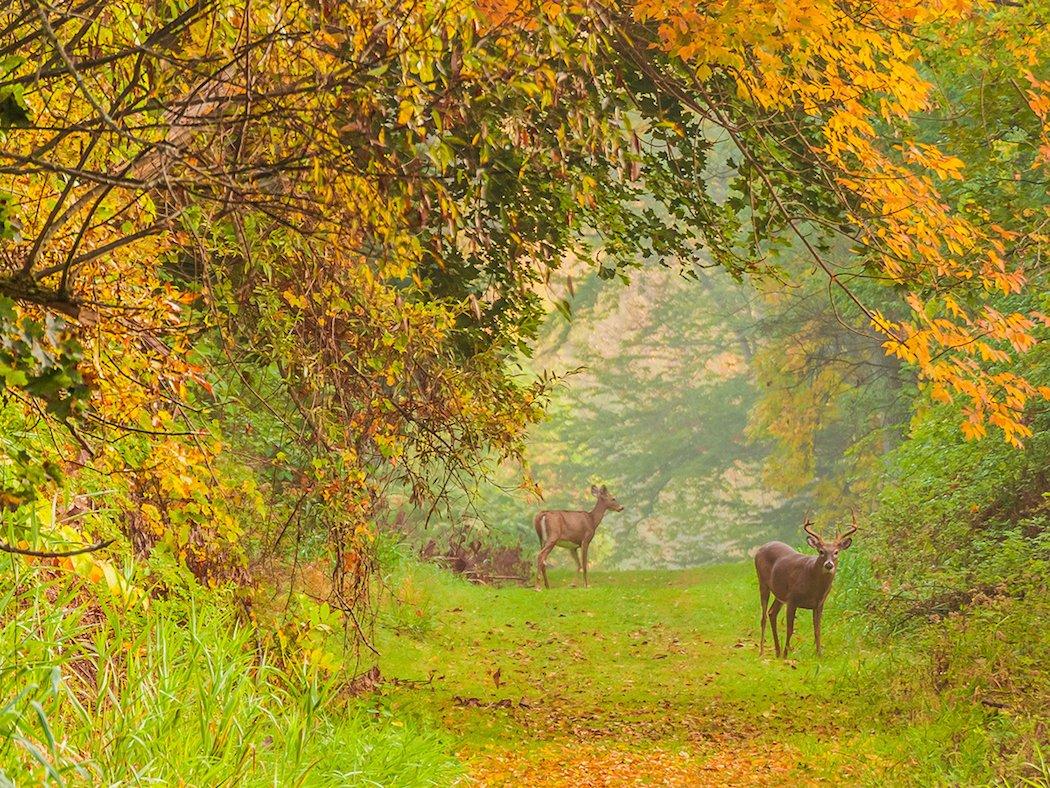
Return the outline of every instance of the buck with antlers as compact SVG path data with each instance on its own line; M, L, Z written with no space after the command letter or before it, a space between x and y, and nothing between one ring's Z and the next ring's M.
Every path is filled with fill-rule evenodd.
M858 529L854 514L851 528L828 543L812 529L813 523L806 516L803 527L807 534L807 543L819 552L816 556L802 555L785 543L776 541L765 544L754 554L762 608L760 654L764 651L764 641L767 617L771 625L776 656L787 656L797 608L812 609L816 655L821 655L820 630L822 611L836 572L839 552L848 548L852 542L851 536ZM786 637L782 653L777 630L777 615L782 605L787 607ZM772 605L768 604L771 591L774 597Z
M550 588L546 570L546 560L555 546L560 546L572 552L579 572L583 573L584 585L588 587L588 548L606 511L622 511L624 507L608 491L604 484L600 489L593 485L590 492L598 498L595 507L590 511L567 511L563 510L541 511L534 518L533 523L541 546L537 559L536 589L540 591L540 579L541 575L546 588ZM580 555L582 549L582 564Z

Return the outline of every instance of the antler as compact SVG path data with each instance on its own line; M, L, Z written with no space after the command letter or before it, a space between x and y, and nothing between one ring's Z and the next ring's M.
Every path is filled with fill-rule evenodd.
M840 541L845 538L851 535L858 530L858 526L854 510L851 509L851 515L852 525L849 530L844 533L836 536L836 541Z
M812 529L813 524L809 517L808 511L805 516L804 521L803 527L805 532L819 540L822 541L822 537Z

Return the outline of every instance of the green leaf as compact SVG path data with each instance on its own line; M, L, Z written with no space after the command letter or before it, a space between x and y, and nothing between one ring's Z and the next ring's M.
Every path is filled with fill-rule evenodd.
M41 704L37 700L32 700L29 705L34 709L42 730L48 742L49 748L53 753L55 746L55 740L48 721L47 716Z
M54 780L60 785L65 785L64 781L59 773L40 750L30 741L24 737L20 736L16 736L12 739L29 753L29 754L45 768L50 778Z
M15 85L0 89L0 127L25 127L30 125L29 107L24 100L22 85Z

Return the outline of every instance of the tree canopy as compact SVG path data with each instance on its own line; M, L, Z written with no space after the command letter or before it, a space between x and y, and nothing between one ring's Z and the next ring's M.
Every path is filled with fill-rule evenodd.
M1016 366L1049 320L1027 283L1041 274L1047 244L1050 86L1040 5L972 2L737 2L533 3L373 0L352 3L206 0L154 3L88 1L77 5L17 0L0 14L0 135L2 368L7 396L24 404L25 419L53 423L53 440L11 452L4 496L9 508L30 500L66 471L117 480L141 539L167 541L204 575L229 576L224 548L245 540L239 510L271 507L276 522L310 511L346 569L356 571L376 517L393 499L431 508L456 487L489 473L493 460L519 457L526 426L541 416L548 381L523 374L517 362L535 338L546 283L571 252L609 278L647 261L690 270L716 264L754 283L819 275L830 304L824 318L875 338L939 400L961 401L964 432L979 438L991 425L1016 446L1031 435L1025 409L1049 394ZM216 481L215 465L247 458L252 472L234 487ZM803 447L768 414L766 428ZM276 544L286 532L275 525L264 537Z

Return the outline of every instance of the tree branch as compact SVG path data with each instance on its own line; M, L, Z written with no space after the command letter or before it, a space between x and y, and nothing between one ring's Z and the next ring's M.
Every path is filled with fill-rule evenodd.
M116 539L108 539L77 549L63 552L43 551L17 547L0 542L0 551L12 554L42 558L64 558L97 551L103 549L113 543Z

